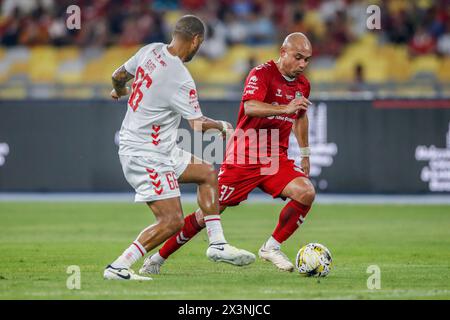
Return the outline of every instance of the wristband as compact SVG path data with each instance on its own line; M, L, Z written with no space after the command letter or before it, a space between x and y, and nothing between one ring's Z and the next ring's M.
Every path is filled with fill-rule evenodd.
M222 124L222 128L221 132L224 133L226 133L227 129L227 125L226 122L221 120L220 123Z
M311 151L309 147L301 147L300 149L300 153L301 157L309 157L311 155Z
M225 121L219 120L219 121L222 125L222 130L216 135L221 136L224 134L225 134L225 137L228 137L227 127L227 123Z

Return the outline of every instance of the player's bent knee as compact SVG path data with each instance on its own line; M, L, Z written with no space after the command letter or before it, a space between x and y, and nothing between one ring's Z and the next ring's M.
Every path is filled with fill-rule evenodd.
M306 205L311 206L315 199L315 195L316 195L314 187L312 184L308 184L297 188L293 193L293 195L292 199L302 204Z
M316 192L315 194L315 190L313 186L312 186L308 188L304 191L303 198L307 205L312 205L313 201L314 203Z

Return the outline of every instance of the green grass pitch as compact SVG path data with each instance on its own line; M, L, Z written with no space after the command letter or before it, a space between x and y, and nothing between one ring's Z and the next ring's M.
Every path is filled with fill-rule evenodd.
M450 206L350 205L315 205L303 225L283 246L284 251L293 261L300 246L310 242L320 242L330 249L334 260L333 270L327 278L305 278L296 273L280 273L270 263L258 260L252 265L241 267L211 262L206 258L207 238L204 231L170 258L165 265L162 273L149 282L106 281L102 279L103 268L120 254L143 228L155 220L145 205L118 203L18 203L0 202L0 299L450 299ZM256 253L275 226L282 203L268 204L245 204L227 210L222 217L226 237L230 243ZM69 290L65 284L69 276L66 272L69 265L78 265L81 271L81 290ZM371 265L378 265L381 271L381 290L367 289L367 268ZM185 214L191 212L196 206L184 205ZM141 266L139 261L134 267L136 271Z

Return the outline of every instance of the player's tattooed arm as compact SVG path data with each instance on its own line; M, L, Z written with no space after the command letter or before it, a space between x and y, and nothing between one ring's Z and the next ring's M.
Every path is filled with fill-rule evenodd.
M135 76L131 74L125 69L123 65L116 70L115 70L112 76L112 85L114 89L111 93L111 96L116 99L117 99L122 96L128 95L128 94L130 90L126 85L127 82Z

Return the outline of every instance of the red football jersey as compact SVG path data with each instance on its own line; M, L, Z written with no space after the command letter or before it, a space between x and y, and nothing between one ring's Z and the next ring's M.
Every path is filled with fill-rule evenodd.
M265 117L252 117L245 115L244 108L244 102L250 100L255 100L274 105L286 105L298 95L300 94L308 98L310 93L310 83L302 74L292 81L287 80L279 71L274 61L270 61L256 67L251 70L246 80L240 107L235 134L231 137L227 146L226 157L226 163L238 164L255 164L260 165L266 163L265 155L270 157L283 155L287 155L287 151L289 143L289 136L295 119L304 114L304 110L291 115L284 115ZM242 132L246 135L242 138Z

